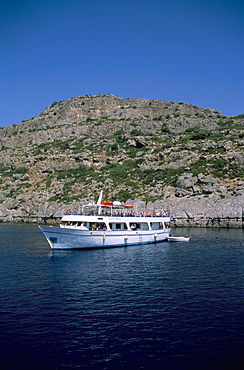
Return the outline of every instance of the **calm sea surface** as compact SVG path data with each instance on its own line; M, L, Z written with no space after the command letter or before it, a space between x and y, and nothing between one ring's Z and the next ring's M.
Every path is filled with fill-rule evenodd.
M39 229L33 225L0 224L0 369L7 369L188 369L244 369L244 230L192 229L173 229L173 235L193 235L190 243L164 243L153 245L126 247L103 250L87 250L51 251Z

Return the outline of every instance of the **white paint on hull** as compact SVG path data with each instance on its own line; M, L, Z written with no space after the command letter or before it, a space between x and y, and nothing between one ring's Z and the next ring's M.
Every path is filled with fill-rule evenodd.
M137 231L127 230L126 234L125 231L114 231L110 230L102 231L89 231L53 227L47 226L39 226L39 227L45 236L49 244L52 249L80 249L103 248L108 248L113 247L146 244L165 241L168 239L170 230L169 229L159 230L139 230Z

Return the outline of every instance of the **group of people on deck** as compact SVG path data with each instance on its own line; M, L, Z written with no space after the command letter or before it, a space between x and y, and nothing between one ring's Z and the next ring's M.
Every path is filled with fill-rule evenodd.
M103 209L99 215L106 216L114 216L125 217L123 216L132 217L138 216L141 217L156 217L169 216L166 214L168 213L164 211L158 212L146 212L146 211L139 213L132 212L128 213L118 211L116 212L111 212L111 210L106 210L105 212ZM85 215L97 215L99 214L94 211L84 212ZM73 214L73 213L69 208L66 212L66 214Z

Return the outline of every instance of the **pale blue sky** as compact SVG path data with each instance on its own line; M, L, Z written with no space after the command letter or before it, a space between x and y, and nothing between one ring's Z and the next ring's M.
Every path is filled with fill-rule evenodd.
M244 114L244 5L242 0L61 0L0 0L0 126L17 124L41 113L44 109L55 101L63 100L76 96L111 93L124 98L141 98L183 102L219 110L226 115Z

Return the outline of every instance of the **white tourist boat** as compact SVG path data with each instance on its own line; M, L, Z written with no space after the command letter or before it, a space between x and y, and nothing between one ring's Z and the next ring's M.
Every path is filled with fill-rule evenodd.
M102 202L102 191L97 203L90 203L83 206L81 214L72 214L69 210L62 218L59 227L45 226L39 226L51 248L54 249L78 249L105 248L146 244L167 241L170 233L170 217L162 210L149 214L136 214L132 206L124 205L119 202Z

